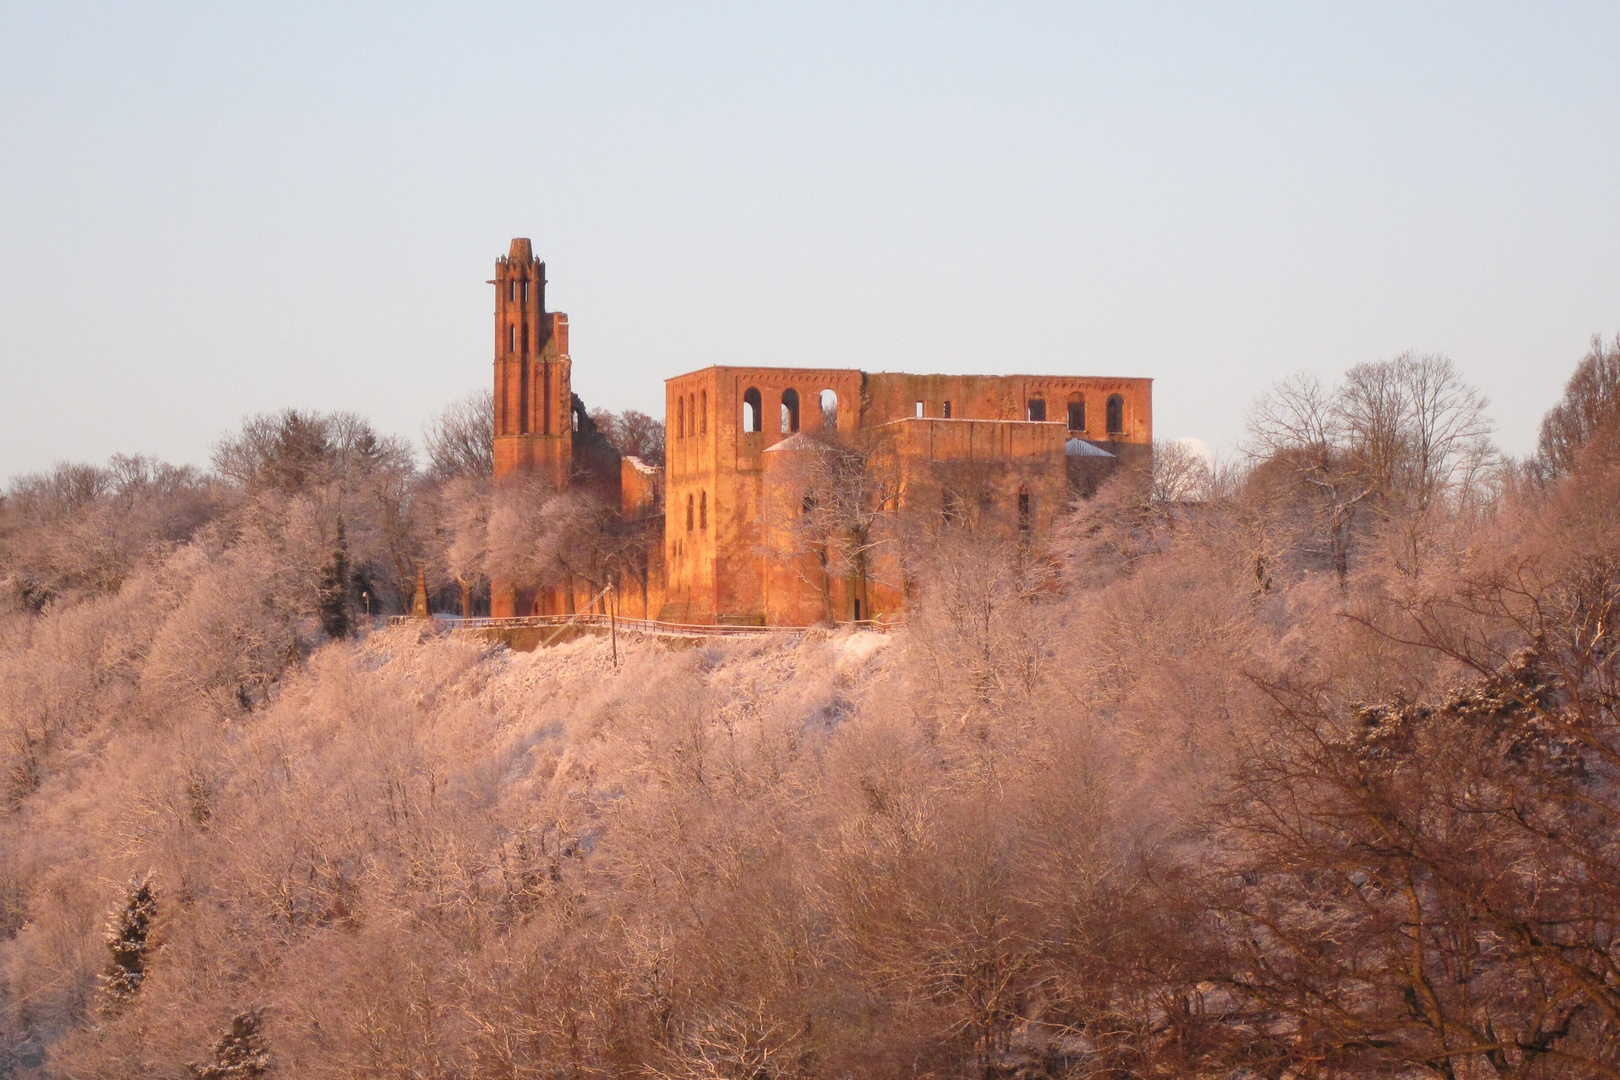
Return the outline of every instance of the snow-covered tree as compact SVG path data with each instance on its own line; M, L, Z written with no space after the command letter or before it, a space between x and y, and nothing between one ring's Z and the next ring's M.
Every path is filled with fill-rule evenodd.
M271 1060L267 1044L262 1032L262 1012L258 1009L252 1009L235 1015L230 1028L215 1044L212 1061L205 1063L188 1063L188 1069L194 1080L246 1080L264 1075L268 1071Z
M145 982L152 925L158 913L151 872L130 881L124 904L110 914L104 934L104 940L111 954L107 970L101 977L101 986L108 1004L115 1007L133 999Z

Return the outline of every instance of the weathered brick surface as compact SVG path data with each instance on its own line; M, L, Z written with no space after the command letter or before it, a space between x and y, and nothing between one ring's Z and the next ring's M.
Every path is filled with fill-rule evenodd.
M712 366L666 380L666 465L661 474L625 460L612 479L625 515L653 522L662 503L662 539L643 582L621 589L621 597L647 615L678 622L804 624L824 619L896 615L905 603L893 573L877 574L883 581L816 581L817 568L804 553L787 552L767 524L766 504L793 470L782 464L795 433L882 445L872 467L892 470L898 505L942 513L961 498L1037 535L1046 530L1071 495L1066 441L1077 436L1122 457L1149 452L1152 438L1152 379L1111 377L923 375L838 369ZM566 316L544 310L544 265L533 257L528 240L515 240L496 270L495 467L496 480L537 471L557 485L603 481L606 465L576 462ZM531 597L496 582L492 608L496 615L572 609L586 597Z

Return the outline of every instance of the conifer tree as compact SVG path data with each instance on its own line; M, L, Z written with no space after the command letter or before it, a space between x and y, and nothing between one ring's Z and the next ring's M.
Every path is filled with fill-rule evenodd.
M320 616L323 629L329 637L336 639L346 637L350 629L350 617L348 599L349 569L347 545L343 521L341 516L337 523L336 538L330 560L322 571L320 589Z
M145 979L151 929L158 910L149 872L144 876L131 880L125 904L110 915L104 937L111 953L111 959L107 971L101 978L102 988L109 1005L115 1007L130 1000L138 993Z
M262 1031L262 1013L256 1008L238 1014L233 1018L231 1027L215 1044L212 1061L206 1064L188 1063L187 1068L194 1080L246 1080L264 1075L269 1070L270 1056Z

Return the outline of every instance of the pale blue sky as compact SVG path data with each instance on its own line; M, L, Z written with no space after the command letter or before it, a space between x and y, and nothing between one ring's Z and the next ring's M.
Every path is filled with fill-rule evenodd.
M492 262L513 235L530 236L549 269L551 307L570 313L576 388L589 404L662 412L662 378L712 363L844 366L881 370L1152 375L1158 434L1232 446L1249 402L1276 377L1419 350L1450 354L1490 397L1504 447L1523 454L1591 334L1620 331L1620 5L677 4L101 4L0 0L0 476L126 450L203 464L213 441L251 412L291 406L362 411L384 430L415 437L430 414L489 380Z

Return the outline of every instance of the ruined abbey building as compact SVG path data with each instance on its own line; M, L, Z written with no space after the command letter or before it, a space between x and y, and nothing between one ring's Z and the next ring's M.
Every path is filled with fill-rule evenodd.
M1089 376L962 376L867 372L852 369L713 366L666 379L666 463L660 471L619 453L595 428L571 387L567 315L546 311L544 265L533 257L529 239L516 239L495 268L495 481L537 477L559 489L583 488L617 508L625 527L644 531L643 564L629 568L634 584L617 587L620 614L689 624L806 625L822 621L881 620L903 615L908 587L895 539L902 529L944 529L972 517L993 518L1034 545L1062 510L1121 460L1149 454L1152 440L1151 379ZM530 591L494 581L492 615L555 614L577 610L598 592L590 582Z

